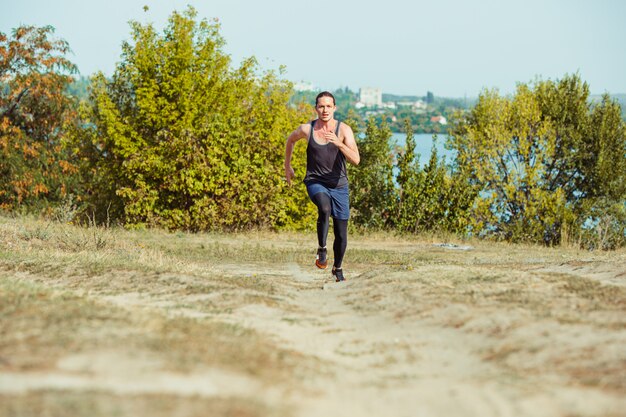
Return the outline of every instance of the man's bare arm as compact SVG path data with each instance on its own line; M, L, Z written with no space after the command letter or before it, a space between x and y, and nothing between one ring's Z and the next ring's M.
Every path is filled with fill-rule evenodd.
M306 130L307 125L301 125L290 134L286 141L285 150L285 160L284 164L285 172L285 177L289 185L291 185L291 180L295 177L295 173L291 165L291 160L295 144L298 140L307 138L308 134Z

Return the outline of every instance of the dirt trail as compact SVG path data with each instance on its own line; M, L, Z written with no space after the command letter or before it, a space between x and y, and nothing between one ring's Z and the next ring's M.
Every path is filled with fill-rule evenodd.
M517 416L600 415L617 413L626 403L600 391L559 386L559 380L540 376L521 381L496 366L485 361L479 354L486 346L484 338L441 325L436 319L404 320L396 318L387 313L373 314L355 310L355 300L365 284L357 279L341 284L330 283L309 272L304 272L296 265L289 265L295 283L309 282L308 288L300 285L291 288L287 294L298 309L286 315L280 310L262 306L252 306L235 311L229 320L271 335L281 344L308 355L319 358L324 365L316 376L306 381L291 394L291 401L299 406L298 416L461 416Z
M221 322L250 329L300 357L313 359L314 368L300 369L290 382L268 380L223 369L198 369L186 373L164 370L162 358L119 348L66 354L49 369L26 372L0 371L0 395L21 395L38 390L101 391L123 396L163 394L189 398L248 398L295 417L463 416L492 417L626 416L624 393L626 385L626 333L623 320L623 292L625 278L620 264L592 263L578 264L554 263L513 267L507 264L486 266L465 254L469 266L435 262L412 271L381 266L375 271L362 267L353 270L344 284L329 281L330 272L304 268L294 262L260 271L258 265L222 265L211 273L250 276L261 272L273 286L275 304L248 302L224 311L212 312L200 307L220 294L203 293L172 295L171 280L186 286L207 284L202 275L163 277L150 283L150 292L118 290L113 285L115 278L100 278L110 286L82 288L78 283L71 290L99 303L125 309L133 315L156 313L160 315ZM26 274L11 274L24 281L46 282L52 288L68 290L66 280L49 281Z

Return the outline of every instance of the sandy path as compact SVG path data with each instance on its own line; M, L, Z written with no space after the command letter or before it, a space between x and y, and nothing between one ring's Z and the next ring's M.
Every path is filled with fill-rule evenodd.
M431 298L443 297L444 303L426 314L398 315L407 302L394 293L399 286L373 287L364 273L353 272L345 283L338 284L328 281L330 273L290 263L271 272L280 302L275 306L253 303L215 315L193 307L205 297L187 296L183 307L176 307L179 302L158 289L151 295L132 293L107 294L91 291L88 298L130 310L221 321L251 329L269 338L277 345L316 360L316 369L307 369L288 386L263 382L249 376L212 369L198 370L188 374L162 371L159 357L136 357L129 353L98 351L64 357L56 365L56 369L41 372L0 374L0 394L18 394L35 390L107 391L118 395L165 394L187 397L239 397L256 399L278 409L286 406L295 417L454 416L481 417L626 416L626 401L616 391L576 384L554 369L539 373L542 364L576 349L584 351L587 344L606 345L607 358L624 357L622 353L610 351L626 344L626 332L622 330L598 336L581 325L565 328L545 322L532 322L522 310L497 308L486 310L472 304L456 304L442 293L412 291L415 304L433 303ZM623 286L622 273L588 270L576 267L574 273L583 276L594 273L610 285ZM367 309L369 301L377 287L397 308ZM494 349L498 352L510 350L513 363L485 360ZM512 328L508 336L485 334L484 328ZM539 273L530 271L529 286L542 284ZM551 330L557 335L542 342L539 336ZM540 271L570 273L565 266ZM453 288L441 280L440 289ZM518 346L531 345L529 353ZM525 366L530 357L528 371L520 372ZM494 291L485 283L484 291ZM197 278L187 277L190 284ZM563 344L549 345L560 340Z
M357 279L340 284L330 283L315 272L305 272L293 264L288 267L296 284L286 294L297 309L286 315L282 310L256 305L237 310L227 319L271 336L280 344L307 355L319 358L323 364L316 376L305 381L286 397L297 407L299 417L332 416L500 416L612 415L626 409L626 402L595 389L568 387L553 376L539 376L524 380L484 360L479 353L487 347L484 337L443 326L436 318L403 320L384 313L376 314L358 312L358 292L365 285Z

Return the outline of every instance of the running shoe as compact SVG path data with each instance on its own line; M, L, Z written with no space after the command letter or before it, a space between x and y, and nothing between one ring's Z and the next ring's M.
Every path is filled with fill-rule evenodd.
M340 282L345 281L345 279L343 275L342 269L340 268L333 267L332 271L332 275L336 278L335 279L336 282Z
M318 248L315 264L318 268L322 269L326 269L328 264L327 257L327 249L325 248Z

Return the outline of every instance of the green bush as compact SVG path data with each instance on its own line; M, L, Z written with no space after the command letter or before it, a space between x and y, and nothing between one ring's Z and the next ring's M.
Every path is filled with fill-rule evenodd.
M350 168L351 203L353 210L353 221L356 226L375 229L387 228L393 225L393 215L397 198L393 178L393 169L394 163L390 144L391 132L384 120L379 126L374 119L370 118L367 123L364 137L359 140L358 144L361 161L359 165ZM355 135L360 136L357 128Z
M291 84L272 71L259 74L255 58L246 59L238 69L231 69L229 56L223 52L224 41L217 22L195 21L196 11L191 7L185 12L172 14L162 35L151 26L131 22L133 43L124 43L122 58L110 80L100 73L93 77L91 85L91 104L83 107L84 126L76 134L77 149L83 161L83 176L89 189L90 203L101 216L109 206L109 213L130 226L161 226L170 229L203 230L219 229L230 230L259 227L300 228L309 214L302 187L287 188L283 180L284 141L290 130L306 119L306 111L286 105L292 93ZM295 169L302 172L306 158L295 156Z
M514 241L542 242L548 245L560 244L564 230L572 236L586 236L585 240L590 239L588 225L597 223L601 216L601 207L623 206L626 199L626 135L619 105L606 96L598 106L590 103L588 85L575 75L566 77L559 81L538 81L533 85L519 84L515 95L510 98L501 96L495 91L485 91L467 117L459 119L450 134L450 145L457 153L456 165L460 172L466 172L471 185L480 189L480 196L473 209L472 229L476 234ZM620 232L619 222L611 222L611 234L622 235L617 241L623 241L623 227Z

